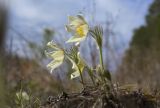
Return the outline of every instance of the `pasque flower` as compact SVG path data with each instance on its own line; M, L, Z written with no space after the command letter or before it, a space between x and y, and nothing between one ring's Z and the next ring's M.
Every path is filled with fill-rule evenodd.
M22 92L18 92L17 91L16 96L18 100L23 100L28 101L29 99L29 95L24 91L20 91Z
M72 68L74 71L71 75L71 79L77 78L77 77L81 76L82 81L83 83L83 80L82 73L85 66L85 64L81 57L80 56L80 52L78 51L78 47L76 46L74 46L70 48L66 53L67 58L69 59L72 64Z
M77 64L74 60L70 59L70 60L72 63L72 68L74 71L71 75L71 79L73 79L77 77L81 76L82 73L85 65L84 64L80 56L80 53L77 53Z
M51 48L53 51L49 52L46 52L46 55L51 58L53 59L47 66L51 71L51 72L56 68L58 67L63 63L64 59L64 50L56 45L53 41L49 42L48 42L47 46Z
M76 16L69 16L68 19L68 25L66 25L66 30L72 34L73 36L67 41L68 43L71 42L76 42L76 44L78 44L85 39L89 30L89 27L86 21L82 15L78 15Z

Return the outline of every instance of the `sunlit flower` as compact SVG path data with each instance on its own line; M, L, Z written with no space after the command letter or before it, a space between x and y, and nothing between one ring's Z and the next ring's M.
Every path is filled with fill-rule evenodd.
M66 42L76 42L76 44L77 44L85 39L89 30L89 27L87 23L82 15L79 15L75 16L69 16L68 21L69 19L68 23L70 24L66 25L66 30L71 33L72 33L73 37L72 37Z
M24 92L18 92L17 91L16 96L18 100L24 99L22 100L29 100L29 96L26 92L22 91Z
M83 61L80 56L80 53L77 53L77 61L76 61L72 59L70 59L70 60L72 64L72 68L74 71L71 75L71 79L72 79L76 78L80 76L80 73L81 75L84 69L85 65Z
M51 58L53 59L47 66L51 71L49 72L51 72L56 68L60 66L63 62L64 58L64 50L60 48L53 42L48 42L47 46L53 49L53 51L51 52L46 52L46 55Z

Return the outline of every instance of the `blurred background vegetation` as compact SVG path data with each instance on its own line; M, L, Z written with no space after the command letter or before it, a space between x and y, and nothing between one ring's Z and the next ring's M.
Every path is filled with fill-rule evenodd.
M80 90L81 86L77 81L71 81L68 74L72 72L70 64L67 60L59 69L57 69L51 75L45 65L49 62L44 53L46 46L47 42L53 39L60 45L64 47L69 47L64 44L63 40L67 40L68 37L65 32L53 27L49 24L41 29L39 34L33 33L30 37L27 29L26 31L19 27L10 27L10 20L9 13L9 5L4 5L9 3L6 3L0 0L0 107L6 108L4 107L7 103L7 108L11 108L16 107L15 97L17 92L22 89L33 96L43 101L45 99L50 95L55 95L63 91L70 92L76 92ZM116 31L114 28L116 25L118 17L108 13L106 14L107 18L100 23L105 28L104 30L105 34L104 39L104 51L105 65L112 71L113 77L115 82L122 84L137 84L141 87L151 90L159 89L160 85L160 79L159 81L160 73L160 42L160 0L153 0L151 5L147 5L149 9L144 22L146 23L139 27L134 30L133 35L130 41L127 39L121 39L121 33ZM89 64L94 67L96 66L99 58L97 53L96 46L90 38L87 38L87 40L82 46L81 51L85 60ZM91 0L93 1L87 3L84 8L86 15L90 21L91 25L95 25L98 21L95 19L102 19L99 17L97 17L100 10L96 10L96 6L97 4L96 0ZM124 40L130 43L128 47L127 44L124 44ZM123 21L128 20L125 16ZM145 5L140 2L140 6ZM20 23L17 19L15 23ZM16 41L18 45L13 43ZM41 34L41 37L36 35ZM92 14L87 16L88 13ZM67 16L63 16L67 19ZM128 31L126 28L124 31ZM118 39L123 41L117 41ZM88 79L86 76L86 82ZM36 98L31 98L34 100ZM125 35L129 34L122 34Z
M119 68L117 73L118 81L125 83L137 83L141 86L149 89L159 89L160 82L159 78L160 74L160 56L159 58L160 52L160 42L159 44L160 38L160 2L159 0L155 0L153 4L151 6L149 10L149 12L145 19L147 24L135 30L134 33L132 40L130 44L130 48L126 51L125 55L123 58L122 63Z

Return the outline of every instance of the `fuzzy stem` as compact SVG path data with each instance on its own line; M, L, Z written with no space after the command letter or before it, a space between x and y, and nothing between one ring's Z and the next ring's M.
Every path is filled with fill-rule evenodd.
M22 81L20 81L20 102L21 108L23 108L23 102L22 99L23 101L22 92L23 88Z
M90 69L89 69L88 65L87 67L89 70L89 72L88 73L94 86L95 86L95 82L93 77L93 73L92 75L93 71Z
M102 76L104 74L105 70L103 62L103 53L102 55L103 51L102 53L102 47L99 47L100 59L100 63L102 72ZM110 82L109 78L108 79ZM109 72L108 74L110 74ZM102 78L102 80L103 80L103 79Z
M100 59L100 65L103 72L104 72L104 68L103 59L102 51L102 47L99 47L99 52L100 56L99 61Z
M83 85L84 88L84 82L81 70L78 68L80 73L81 81Z
M99 46L99 60L101 68L101 72L100 70L101 74L101 77L103 82L105 82L105 80L103 76L104 72L103 57L102 52L102 48L103 47Z

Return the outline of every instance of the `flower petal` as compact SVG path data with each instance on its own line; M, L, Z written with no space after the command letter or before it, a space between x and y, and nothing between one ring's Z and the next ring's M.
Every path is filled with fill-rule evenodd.
M76 78L80 76L80 73L77 71L73 72L71 75L71 79L72 79Z
M66 25L65 28L67 32L73 32L73 30L70 26Z
M77 17L81 20L86 24L87 24L86 20L84 19L83 15L79 15L81 14L77 15Z
M63 60L64 58L64 52L62 51L56 51L50 56L53 58L55 59L53 60Z
M73 17L74 16L69 16L69 25L76 27L87 23L86 22L83 18L77 16Z
M85 39L85 37L74 36L72 37L67 41L66 40L67 43L74 42L79 42Z
M76 53L78 54L78 64L74 63L76 62L74 61L73 60L69 58L69 60L70 60L72 64L72 68L75 72L74 71L71 75L71 79L76 78L80 76L80 71L82 73L85 65L81 58L80 57L80 53Z
M53 42L48 42L47 46L51 47L53 50L52 52L46 52L48 51L45 52L47 56L53 59L47 66L51 71L52 73L52 71L63 63L64 58L65 54L64 56L64 50L60 48Z
M54 49L55 50L59 50L61 48L57 48L59 47L52 41L50 42L49 43L48 41L47 46Z
M50 62L47 66L47 69L48 67L51 71L50 70L51 74L53 70L58 67L64 62L60 60L54 60Z

